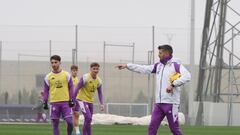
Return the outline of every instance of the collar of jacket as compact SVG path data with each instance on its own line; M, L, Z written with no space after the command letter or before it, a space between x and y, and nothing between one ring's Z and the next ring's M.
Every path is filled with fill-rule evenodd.
M170 61L171 60L173 56L171 55L166 57L162 60L160 60L160 64L161 63L165 65L169 62L167 61Z

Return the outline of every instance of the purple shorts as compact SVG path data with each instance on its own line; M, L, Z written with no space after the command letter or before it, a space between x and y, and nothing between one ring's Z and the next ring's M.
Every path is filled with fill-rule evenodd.
M51 119L59 119L62 115L62 119L63 117L64 119L68 117L72 117L72 110L69 106L69 103L67 102L54 102L56 103L51 103L50 110L50 115Z
M78 100L76 100L76 103L73 109L74 112L79 112L80 110L83 114L87 112L86 110L90 110L91 113L93 113L93 104L91 103L86 102Z
M73 108L74 113L75 112L79 112L80 110L80 106L79 102L81 101L77 100L76 101L75 106Z

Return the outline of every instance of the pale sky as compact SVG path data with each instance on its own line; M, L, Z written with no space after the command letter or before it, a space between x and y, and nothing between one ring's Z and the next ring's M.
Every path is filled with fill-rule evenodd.
M190 0L69 0L5 0L1 0L0 17L1 15L1 24L16 25L24 25L28 24L33 25L72 25L74 24L96 26L96 25L103 26L147 26L156 25L162 27L181 27L188 28L189 23L190 9ZM200 11L204 11L204 1L196 1L196 7L200 9ZM200 26L199 21L197 21L196 25Z
M31 54L48 55L48 40L53 40L53 53L62 53L66 59L71 59L71 51L74 46L75 35L73 25L79 25L79 59L82 61L91 60L89 61L102 60L102 47L103 41L115 44L128 44L134 42L136 48L135 61L147 61L147 51L151 49L151 25L156 26L156 31L155 40L156 45L161 44L168 43L172 44L175 50L175 55L183 60L184 63L189 63L189 41L190 19L190 0L0 0L1 5L0 12L0 38L3 42L3 59L17 59L17 53ZM196 12L195 16L196 38L196 59L199 59L201 39L201 33L204 19L205 5L205 0L196 0ZM131 49L113 49L109 48L109 52L106 56L108 57L107 61L130 60L131 56Z

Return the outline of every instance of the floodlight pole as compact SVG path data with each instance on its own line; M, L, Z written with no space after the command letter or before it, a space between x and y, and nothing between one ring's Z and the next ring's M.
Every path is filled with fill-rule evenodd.
M52 55L52 42L53 41L49 40L49 59Z
M155 60L155 26L152 26L152 60L151 64L154 64ZM151 94L152 98L151 104L150 107L150 111L152 111L154 102L156 102L154 100L155 94L154 93L155 87L155 83L154 79L155 81L155 77L153 74L152 79L152 96Z
M75 56L76 58L75 59L77 67L78 65L78 25L75 25Z
M2 41L0 41L0 93L2 90Z
M53 41L49 40L49 61L52 55L52 42ZM51 70L51 63L49 66L50 72Z
M192 80L196 79L195 78L195 0L191 0L191 14L190 21L191 25L190 26L190 68ZM189 85L188 89L189 87L188 98L188 114L189 124L192 125L193 125L194 121L192 120L194 120L193 115L193 110L194 94L194 85L195 87L194 81L190 81Z
M18 79L17 85L18 83L17 87L19 88L17 88L19 92L20 88L20 53L18 53L18 74L17 81Z
M148 114L151 114L152 104L152 94L153 96L152 92L155 93L152 91L151 90L151 84L150 86L151 82L151 76L152 75L148 74ZM152 63L153 51L148 51L148 65L151 65Z
M72 49L72 63L73 65L77 65L76 59L75 55L76 57L76 49Z
M154 56L155 52L154 49L155 51L155 26L152 26L152 52L153 56L152 57L152 63L153 61L152 65L154 63L155 59L155 54Z

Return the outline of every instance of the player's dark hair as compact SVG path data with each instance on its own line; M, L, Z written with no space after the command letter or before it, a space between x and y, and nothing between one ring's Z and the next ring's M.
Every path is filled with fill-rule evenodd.
M58 55L54 55L50 57L50 62L52 60L56 60L61 62L61 57Z
M75 70L73 69L78 70L78 66L74 65L72 65L71 68L71 70Z
M100 67L100 64L96 62L94 62L90 64L90 68L95 67Z
M160 49L164 49L162 50L169 52L170 55L172 55L173 51L172 47L170 45L164 44L166 45L162 45L158 46L159 51Z

